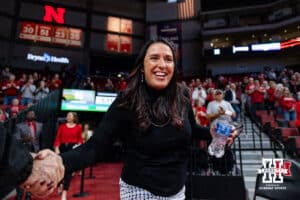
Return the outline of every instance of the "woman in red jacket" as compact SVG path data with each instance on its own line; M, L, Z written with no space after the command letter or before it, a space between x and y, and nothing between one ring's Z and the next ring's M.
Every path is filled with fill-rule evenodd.
M69 112L66 117L66 123L60 125L57 132L56 138L54 144L55 153L58 154L71 150L75 145L84 143L83 142L82 135L82 129L81 125L78 124L78 117L77 113L73 112ZM67 198L67 191L70 185L70 183L72 175L67 173L64 177L64 183L62 196L61 200L66 200Z
M279 102L279 104L283 111L283 115L286 122L287 120L287 122L296 120L296 110L295 112L296 106L296 101L295 99L290 92L288 88L284 88L283 90L283 94L280 99Z

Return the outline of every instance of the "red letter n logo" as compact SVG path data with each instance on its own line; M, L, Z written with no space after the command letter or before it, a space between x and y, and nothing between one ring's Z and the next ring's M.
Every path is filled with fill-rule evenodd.
M64 19L65 9L63 8L57 8L56 10L51 6L46 5L45 7L44 5L45 12L45 16L44 14L43 20L46 22L52 22L53 20L57 23L60 24L64 24Z

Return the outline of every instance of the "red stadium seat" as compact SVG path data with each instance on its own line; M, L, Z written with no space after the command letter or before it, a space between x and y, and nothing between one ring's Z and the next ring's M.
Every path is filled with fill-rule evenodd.
M289 121L289 127L292 128L296 128L297 126L296 125L296 121Z
M268 111L266 110L260 110L256 111L256 117L259 117L263 115L268 115Z
M299 132L297 128L277 128L281 131L278 133L280 133L282 141L285 143L286 143L289 137L294 136L300 136Z
M273 122L274 124L275 120L274 117L271 115L263 115L265 114L261 115L260 119L261 117L261 122L262 128L267 122L271 122L269 123Z

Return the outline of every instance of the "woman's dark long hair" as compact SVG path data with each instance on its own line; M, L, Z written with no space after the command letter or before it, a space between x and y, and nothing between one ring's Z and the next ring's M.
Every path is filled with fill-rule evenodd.
M135 64L133 71L130 74L128 78L128 86L120 97L120 106L125 106L132 110L135 114L137 119L137 124L141 130L147 130L150 126L153 121L162 123L170 121L174 125L179 129L183 127L183 123L184 115L186 107L189 102L189 97L186 95L184 87L177 83L177 73L175 52L173 47L167 40L163 39L154 39L156 40L151 40L144 45L137 58ZM147 88L146 83L141 81L142 77L142 73L144 61L145 56L149 47L156 43L162 43L166 45L171 49L173 57L174 63L174 73L167 87L161 91L158 91L160 95L159 96L152 105L149 105L149 98L151 98L147 92Z

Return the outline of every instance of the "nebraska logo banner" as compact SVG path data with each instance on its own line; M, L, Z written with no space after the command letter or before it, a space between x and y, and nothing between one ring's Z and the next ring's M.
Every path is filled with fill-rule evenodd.
M291 166L292 168L292 162L281 159L262 159L262 167L258 170L259 178L256 186L258 190L268 192L273 194L274 195L281 191L285 191L289 190L289 182L291 181L285 181L285 179L290 178L288 177L293 178L292 175Z
M283 176L291 176L291 162L287 161L284 162L283 159L262 159L262 168L258 170L259 175L260 174L263 174L262 181L264 183L283 183Z
M45 14L43 18L44 21L49 22L55 21L56 23L60 24L64 24L64 20L65 10L66 12L65 8L59 8L55 9L54 7L47 5L44 6Z

